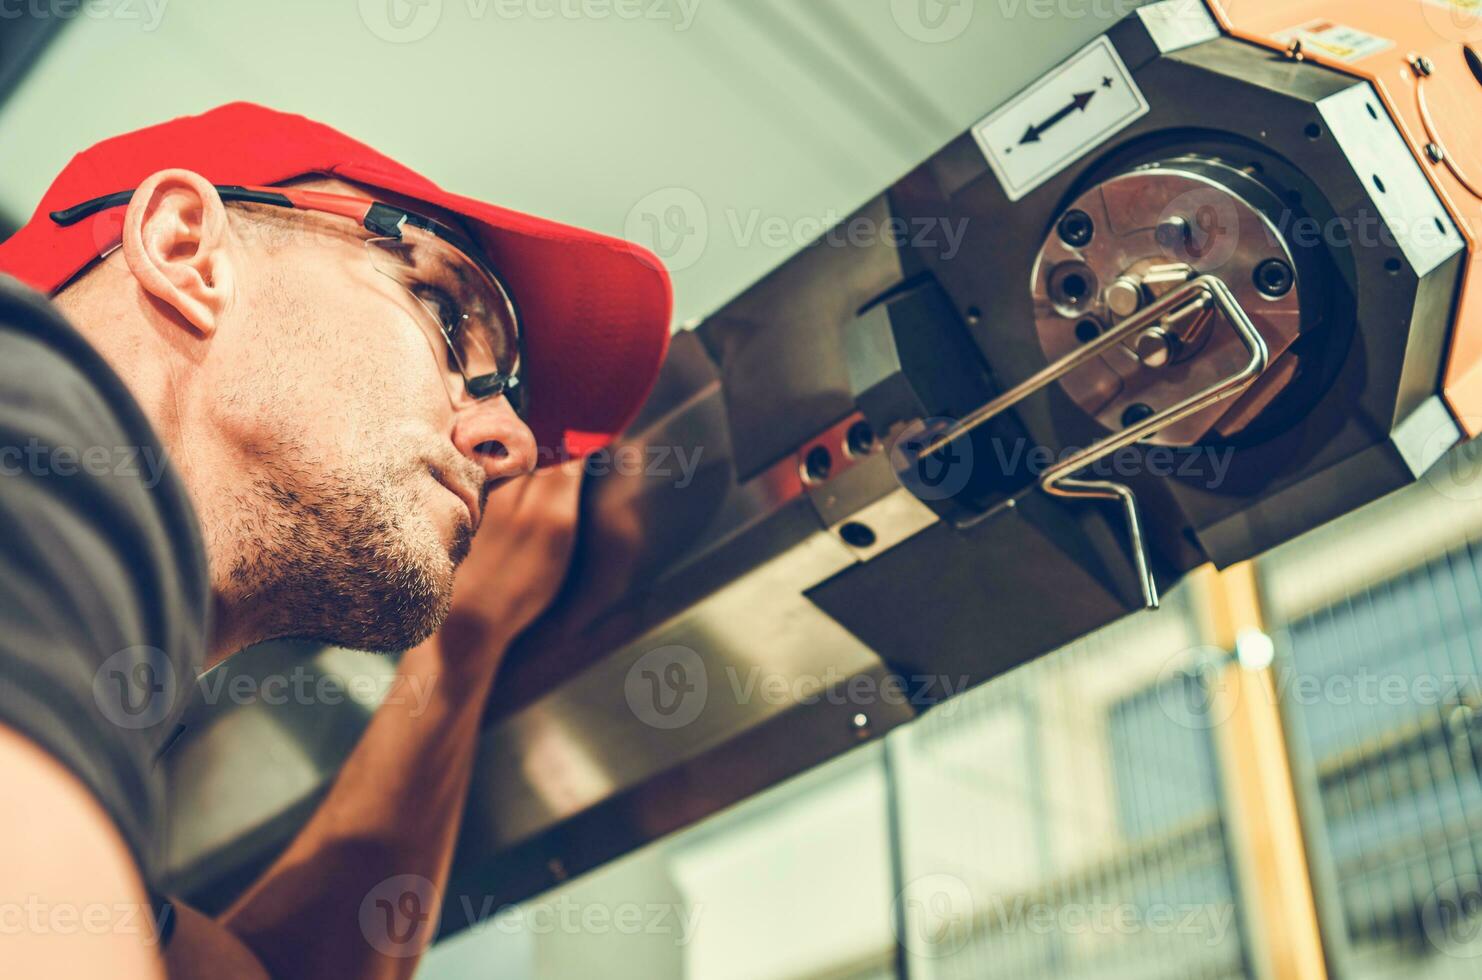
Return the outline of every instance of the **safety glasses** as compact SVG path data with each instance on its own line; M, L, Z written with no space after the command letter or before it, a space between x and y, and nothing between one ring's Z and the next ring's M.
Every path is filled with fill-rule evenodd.
M223 185L215 187L222 200L320 212L352 218L374 236L364 243L373 268L406 290L424 315L420 317L455 405L464 396L478 401L506 396L517 413L523 411L524 394L519 381L521 344L520 323L515 303L505 283L480 257L480 251L464 234L432 218L366 198L290 188ZM131 190L110 194L49 214L53 221L65 227L109 208L127 205L135 192ZM439 345L429 333L434 326L442 341Z

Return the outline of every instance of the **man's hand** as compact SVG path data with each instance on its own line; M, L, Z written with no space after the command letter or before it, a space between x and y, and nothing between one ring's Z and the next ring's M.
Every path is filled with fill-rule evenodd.
M498 656L550 606L567 574L575 540L583 466L578 461L542 470L503 486L488 497L481 526L469 555L457 572L450 614L440 638L447 654L454 656Z

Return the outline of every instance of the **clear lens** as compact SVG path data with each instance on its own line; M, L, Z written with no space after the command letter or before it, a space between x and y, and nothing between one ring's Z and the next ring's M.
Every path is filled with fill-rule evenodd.
M409 291L444 337L448 372L456 376L455 398L464 395L478 399L510 394L512 403L519 367L519 341L517 321L512 301L500 283L454 246L428 232L404 224L402 239L378 238L367 241L367 250L375 269Z

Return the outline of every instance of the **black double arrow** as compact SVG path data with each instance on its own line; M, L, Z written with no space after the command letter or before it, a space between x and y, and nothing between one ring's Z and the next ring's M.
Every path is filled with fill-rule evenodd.
M1041 124L1031 125L1021 140L1019 145L1025 145L1040 142L1043 135L1078 111L1084 112L1096 94L1094 90L1075 94L1070 104L1066 106Z

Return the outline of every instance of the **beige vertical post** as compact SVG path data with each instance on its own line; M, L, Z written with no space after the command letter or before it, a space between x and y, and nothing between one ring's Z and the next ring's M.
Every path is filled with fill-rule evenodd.
M1212 732L1228 806L1229 822L1246 897L1244 908L1253 933L1253 948L1259 975L1276 980L1318 980L1327 976L1312 886L1272 667L1261 659L1243 664L1239 658L1225 666L1212 709L1221 721ZM1219 573L1209 566L1198 573L1197 582L1210 642L1223 650L1269 646L1254 568L1248 561Z

